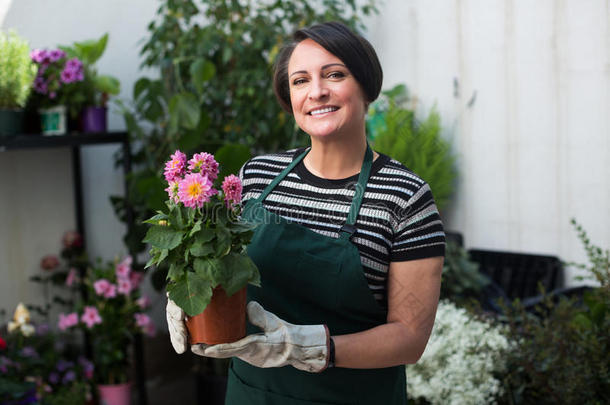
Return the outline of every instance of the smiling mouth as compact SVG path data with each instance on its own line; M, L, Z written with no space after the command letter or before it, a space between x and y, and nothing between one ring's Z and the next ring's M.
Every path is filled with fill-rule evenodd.
M336 107L326 107L319 109L310 111L308 114L309 115L314 116L332 112L336 111L340 108Z

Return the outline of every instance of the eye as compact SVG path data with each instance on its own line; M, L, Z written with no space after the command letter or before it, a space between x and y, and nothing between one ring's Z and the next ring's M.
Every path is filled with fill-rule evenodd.
M302 78L297 78L293 80L292 84L296 86L300 85L306 82L306 79Z
M345 77L345 75L343 72L337 71L335 71L328 74L328 78L335 79L337 79Z

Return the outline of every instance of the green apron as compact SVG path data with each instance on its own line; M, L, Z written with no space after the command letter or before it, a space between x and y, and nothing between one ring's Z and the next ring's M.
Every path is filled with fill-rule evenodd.
M262 288L248 286L248 301L255 300L267 310L293 324L326 324L332 336L363 331L385 323L387 312L375 301L365 278L358 249L350 240L370 172L373 154L368 146L348 217L337 239L325 236L270 212L264 208L262 202L273 189L305 156L308 150L293 160L289 166L277 176L258 198L247 202L243 214L245 220L260 223L248 248L248 253L260 270ZM404 366L374 369L331 368L319 373L309 373L289 366L278 368L258 368L234 357L230 367L226 403L231 405L380 404L406 404L406 379ZM255 326L248 324L247 334L261 332Z

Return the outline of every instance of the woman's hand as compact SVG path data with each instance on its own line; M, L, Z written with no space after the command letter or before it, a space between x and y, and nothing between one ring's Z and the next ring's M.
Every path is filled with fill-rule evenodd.
M186 317L184 311L169 298L166 307L166 316L171 343L175 351L179 354L184 353L188 347L188 333L185 322Z
M326 325L296 325L286 322L272 313L267 311L255 301L248 302L247 311L248 317L251 323L263 329L263 333L253 334L233 343L212 345L200 344L191 346L192 352L206 357L225 358L235 356L257 367L265 368L291 365L298 369L310 372L319 372L324 370L328 364L329 333Z

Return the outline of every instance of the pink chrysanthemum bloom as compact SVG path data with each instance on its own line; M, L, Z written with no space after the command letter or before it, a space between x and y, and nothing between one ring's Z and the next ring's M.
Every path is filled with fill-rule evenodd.
M180 202L180 198L178 196L178 192L179 190L178 186L179 182L177 181L170 181L168 186L165 190L168 194L170 200L177 204L178 203Z
M58 328L63 331L64 331L69 328L78 324L78 314L75 312L67 314L61 313L60 312L59 317Z
M205 202L209 201L211 196L217 192L212 187L212 181L206 176L199 173L192 173L186 175L179 183L179 188L178 195L184 206L194 208L201 208Z
M81 317L81 321L86 324L89 329L93 327L94 325L102 323L102 319L96 307L92 306L86 306L83 314Z
M118 288L117 286L118 293L125 295L129 295L132 290L132 285L129 279L127 278L122 278L118 280Z
M117 278L121 279L122 278L129 278L131 271L132 257L128 255L119 263L117 265L115 270Z
M165 164L165 169L164 173L165 179L169 182L177 180L184 174L186 162L186 155L177 149L174 154L170 156L170 160Z
M216 179L218 175L218 168L219 164L215 160L213 155L205 152L202 153L194 154L192 159L188 160L188 169L193 173L200 173L207 176L212 181Z
M229 175L223 180L222 187L226 204L229 205L230 203L239 204L241 203L242 193L242 185L240 180L238 176L233 175Z

